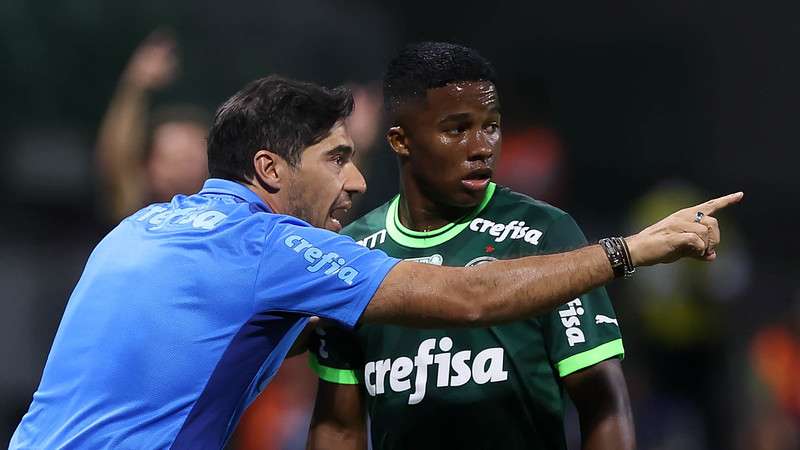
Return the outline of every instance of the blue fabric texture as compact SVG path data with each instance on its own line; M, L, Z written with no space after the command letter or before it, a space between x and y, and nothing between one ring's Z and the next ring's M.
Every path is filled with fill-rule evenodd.
M167 448L222 449L247 405L266 386L312 314L353 328L388 271L399 261L356 244L351 238L316 228L293 217L273 213L256 194L238 183L211 178L197 195L175 197L170 203L152 204L124 220L101 241L93 251L67 305L33 401L9 444L12 449L41 448Z

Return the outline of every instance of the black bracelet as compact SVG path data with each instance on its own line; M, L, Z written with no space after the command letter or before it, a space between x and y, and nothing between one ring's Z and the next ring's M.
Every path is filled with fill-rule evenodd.
M628 278L635 272L635 268L633 264L627 244L623 238L619 237L599 239L599 243L605 252L608 258L614 272L615 278L624 277Z
M599 239L599 243L605 252L611 265L615 278L618 278L624 276L624 264L622 254L617 249L610 238Z
M625 277L629 278L635 272L636 268L632 260L627 242L624 238L620 237L616 239L618 239L621 243L624 250L625 257L626 261L625 273Z

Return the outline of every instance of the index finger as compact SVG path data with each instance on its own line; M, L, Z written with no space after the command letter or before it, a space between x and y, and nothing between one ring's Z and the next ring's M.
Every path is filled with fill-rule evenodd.
M741 201L743 197L743 192L738 192L730 194L710 200L697 206L695 209L707 215L710 215L730 205Z

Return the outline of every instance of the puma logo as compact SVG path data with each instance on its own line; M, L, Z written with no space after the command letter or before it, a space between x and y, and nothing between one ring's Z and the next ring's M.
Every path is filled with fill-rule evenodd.
M602 315L596 315L595 319L595 323L598 324L602 324L607 323L614 324L619 327L618 320Z

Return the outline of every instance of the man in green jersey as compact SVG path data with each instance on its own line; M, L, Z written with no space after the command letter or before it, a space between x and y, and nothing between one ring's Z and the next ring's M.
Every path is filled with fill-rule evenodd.
M584 449L626 449L635 447L632 417L620 360L624 354L619 324L606 292L602 286L536 318L485 328L451 328L417 329L366 323L350 334L334 328L319 329L319 343L312 347L311 363L321 379L309 440L309 449L364 449L367 445L365 417L368 411L372 449L562 449L566 447L563 422L565 389L579 412ZM382 250L394 257L435 265L468 267L503 259L571 250L586 245L585 237L573 219L560 209L491 183L492 170L500 149L500 106L492 66L472 49L446 43L425 43L408 46L390 63L384 82L385 105L393 124L386 136L400 163L400 194L342 230L365 247Z

